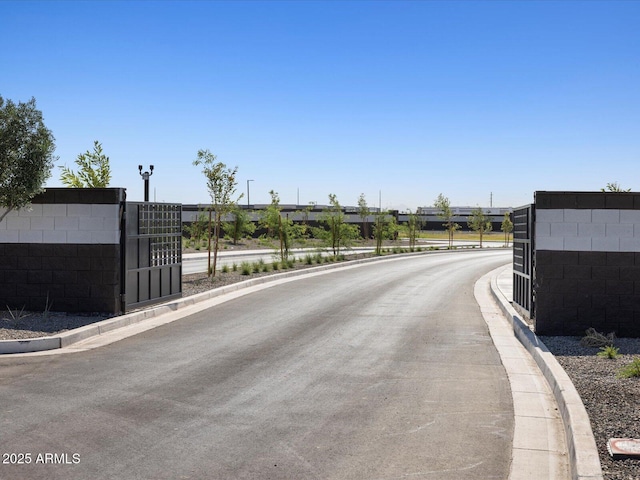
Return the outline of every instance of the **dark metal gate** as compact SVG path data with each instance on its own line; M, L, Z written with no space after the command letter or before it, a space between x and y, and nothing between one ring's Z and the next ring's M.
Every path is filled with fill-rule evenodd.
M529 205L514 210L513 215L514 234L513 245L513 300L530 318L534 318L535 308L535 303L533 298L532 281L534 268L533 267L533 253L534 241L533 223L534 205Z
M123 311L158 303L182 296L182 208L180 204L126 202L125 210L126 236L124 249L125 281L123 300Z

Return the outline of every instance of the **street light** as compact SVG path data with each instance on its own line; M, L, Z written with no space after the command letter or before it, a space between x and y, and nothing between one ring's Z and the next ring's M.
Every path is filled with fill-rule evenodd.
M247 180L247 207L250 208L250 194L249 196L250 191L249 186L249 182L255 181L253 180Z
M138 167L140 176L143 178L144 182L144 201L147 202L149 201L149 177L153 174L154 166L150 164L150 171L142 172L143 167L144 166L140 165Z

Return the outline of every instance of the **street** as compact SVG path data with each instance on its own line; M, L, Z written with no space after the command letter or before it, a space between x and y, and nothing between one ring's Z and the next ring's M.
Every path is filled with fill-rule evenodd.
M383 479L400 478L449 479L506 479L509 471L514 414L508 380L472 292L475 280L488 271L510 261L510 250L476 250L432 254L382 261L305 278L263 289L171 323L95 350L64 355L0 359L0 479Z

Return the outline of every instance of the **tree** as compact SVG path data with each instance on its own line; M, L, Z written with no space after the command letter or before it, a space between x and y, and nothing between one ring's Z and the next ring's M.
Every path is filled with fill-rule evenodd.
M212 206L215 217L214 222L214 250L213 269L211 265L211 226L209 230L209 244L208 249L209 253L208 270L208 274L215 276L219 246L222 218L233 209L234 205L242 198L243 194L234 199L236 191L237 183L236 177L237 173L237 166L229 170L223 162L216 162L217 157L208 150L198 150L197 159L192 163L196 166L202 165L204 174L207 180L207 186L212 202Z
M364 193L361 193L358 199L358 213L361 219L362 223L362 235L364 239L369 239L368 227L368 223L367 219L371 212L367 204L366 197L365 199Z
M601 189L602 192L629 192L632 190L630 189L623 189L617 182L613 182L611 183L607 183L606 187Z
M281 213L280 199L278 193L272 190L269 193L271 197L271 203L262 213L260 220L260 225L267 230L266 236L279 239L280 248L280 258L282 262L288 261L289 254L291 246L291 241L293 221L287 217L283 219Z
M54 137L44 124L42 113L36 107L35 97L25 103L20 102L16 105L12 100L4 100L0 95L0 207L7 208L0 216L0 222L12 210L22 208L29 204L33 197L43 190L43 185L50 176L53 165L57 157L52 156L55 149Z
M383 240L388 239L392 239L396 237L398 230L395 217L384 211L378 211L375 215L375 222L373 226L373 234L376 241L376 246L375 255L382 255L382 248Z
M413 213L409 210L407 225L410 249L413 250L416 244L417 232L420 225L420 221L417 213Z
M241 238L252 235L255 231L256 228L248 213L237 205L236 204L231 212L231 220L227 222L224 222L223 227L224 233L233 239L233 244L236 245Z
M460 229L460 225L454 222L453 219L454 216L451 208L449 199L445 197L440 193L434 203L434 207L440 210L437 214L438 217L445 221L443 225L448 233L449 239L449 248L451 249L453 245L453 240L454 232Z
M475 232L479 233L480 237L480 248L482 248L483 234L492 230L492 227L490 219L484 212L480 206L474 209L469 217L468 224L469 228Z
M63 184L72 188L103 188L108 187L111 177L111 173L109 161L109 157L105 155L102 150L102 146L99 141L95 140L93 152L87 150L85 153L79 154L75 161L79 168L78 173L73 172L71 169L65 166L60 167L62 171L60 179Z
M358 228L357 226L346 223L342 207L339 203L335 194L329 194L329 206L323 212L319 219L320 222L326 225L327 229L318 229L317 234L326 241L332 249L333 255L337 258L340 254L340 248L349 246L352 240L358 238Z
M509 243L509 234L512 232L513 228L513 224L511 220L509 212L505 212L503 222L502 220L501 229L505 235L505 246L508 247Z

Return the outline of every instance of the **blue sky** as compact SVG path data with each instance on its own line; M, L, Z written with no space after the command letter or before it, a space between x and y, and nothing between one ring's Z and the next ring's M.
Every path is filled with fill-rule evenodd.
M640 1L266 1L69 1L0 1L0 66L0 96L23 102L34 97L56 139L58 164L75 168L75 158L99 140L112 163L112 186L126 187L129 200L143 200L143 185L136 165L155 165L150 194L159 201L197 203L209 202L204 176L192 163L199 149L210 149L225 165L238 167L238 193L245 193L250 178L250 203L269 203L269 190L277 190L283 203L326 203L330 192L344 205L356 205L360 192L376 207L381 192L383 208L412 208L431 205L440 192L455 205L487 206L493 193L493 206L517 206L532 202L534 190L598 190L611 181L640 192ZM61 186L57 166L47 186Z

